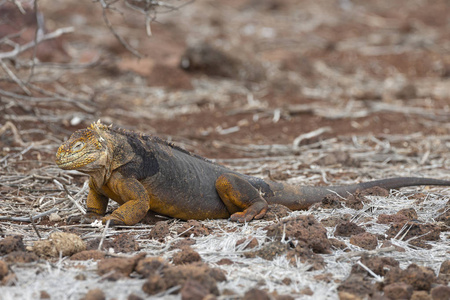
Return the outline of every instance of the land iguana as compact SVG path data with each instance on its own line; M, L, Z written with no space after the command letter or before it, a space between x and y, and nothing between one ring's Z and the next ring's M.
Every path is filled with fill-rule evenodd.
M333 193L342 196L377 186L387 189L395 189L408 186L423 185L450 185L450 181L427 178L409 177L392 178L341 186L316 187L312 186L295 186L241 174L194 154L154 136L141 134L115 127L102 124L98 121L87 128L74 132L68 140L59 147L56 156L56 163L61 169L77 170L90 175L86 217L91 219L103 217L103 223L110 219L112 225L133 225L142 220L150 210L156 213L185 220L190 219L211 219L228 218L232 221L245 222L262 218L268 209L268 204L281 204L292 210L303 210L320 201L326 196ZM120 206L108 216L104 217L109 199L116 201Z

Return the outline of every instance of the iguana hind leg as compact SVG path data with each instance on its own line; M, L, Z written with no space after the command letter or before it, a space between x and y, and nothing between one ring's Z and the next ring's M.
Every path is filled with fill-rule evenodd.
M226 206L231 215L230 220L237 222L247 222L253 219L259 219L263 217L267 211L268 205L265 199L261 196L260 192L241 176L230 173L224 173L215 182L216 189L221 199Z

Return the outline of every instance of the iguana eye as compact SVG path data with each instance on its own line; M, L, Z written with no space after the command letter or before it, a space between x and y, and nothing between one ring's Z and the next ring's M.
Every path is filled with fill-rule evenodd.
M84 143L80 141L79 141L75 143L72 148L72 151L77 152L75 151L79 151L84 147Z

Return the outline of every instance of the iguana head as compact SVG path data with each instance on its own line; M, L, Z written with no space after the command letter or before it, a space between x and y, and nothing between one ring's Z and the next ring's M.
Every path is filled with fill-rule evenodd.
M61 169L70 170L78 170L84 172L92 172L105 167L108 159L108 147L105 139L102 135L109 128L98 121L86 129L79 130L73 133L69 139L59 147L56 156L56 163Z

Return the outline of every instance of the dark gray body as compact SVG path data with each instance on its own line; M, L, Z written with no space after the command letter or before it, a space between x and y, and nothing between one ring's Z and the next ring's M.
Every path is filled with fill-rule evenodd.
M143 156L140 166L132 166L134 170L143 169L146 165L153 169L141 174L139 180L145 188L150 196L150 210L160 214L182 219L205 219L228 218L234 213L242 210L242 208L225 203L219 194L216 183L219 178L225 174L232 174L249 183L254 191L247 188L239 191L243 198L248 194L253 194L249 198L254 197L253 193L258 193L270 204L282 204L293 210L307 209L313 204L321 201L325 196L333 193L344 197L357 191L377 186L387 189L395 189L408 186L425 185L450 185L449 181L426 178L406 177L392 178L344 186L313 187L309 186L293 186L282 183L263 180L259 178L241 174L175 147L161 142L157 142L153 141L146 141L147 152L140 152ZM132 174L122 174L127 177ZM152 157L148 157L150 152Z

